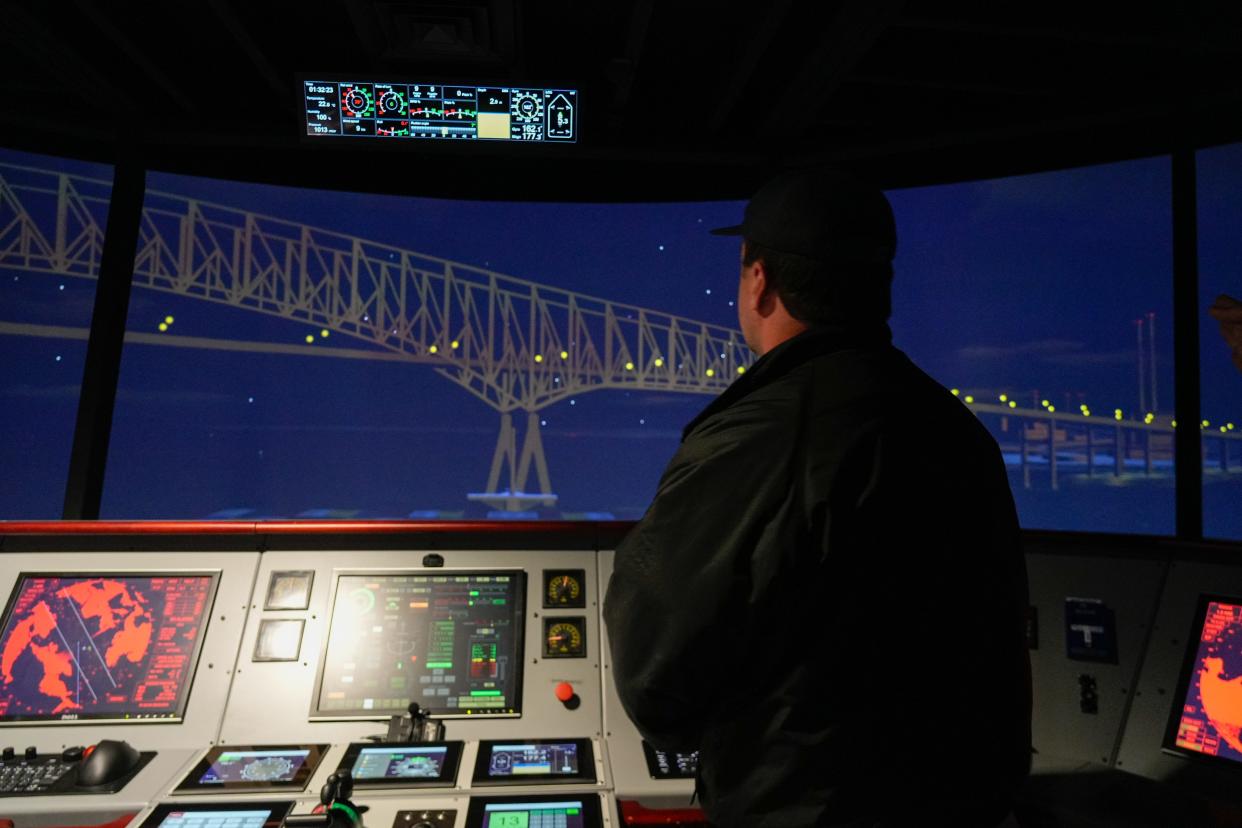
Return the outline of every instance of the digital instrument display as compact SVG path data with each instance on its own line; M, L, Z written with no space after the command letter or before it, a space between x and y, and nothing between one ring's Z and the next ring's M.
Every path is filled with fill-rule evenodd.
M450 786L455 783L462 747L461 741L448 742L392 743L351 743L337 770L349 770L357 786L391 787Z
M1201 596L1190 638L1165 741L1166 749L1187 755L1206 756L1236 764L1242 762L1242 599Z
M206 803L169 803L158 805L142 822L140 828L280 828L292 806L292 802L270 802L248 801L243 804L238 802L216 804Z
M419 139L446 140L489 140L573 143L578 140L578 90L559 88L527 88L496 86L451 85L381 81L305 79L301 84L307 137L361 137L392 141Z
M214 595L217 573L175 573L20 574L10 596L0 631L0 723L101 721L179 721L183 716Z
M475 783L512 784L595 781L593 754L590 739L563 739L559 740L480 741L474 773Z
M516 797L471 797L465 828L599 828L602 824L600 803L597 796L587 795L558 796L553 795Z
M313 698L311 719L379 718L404 713L412 700L432 716L520 716L525 590L525 574L520 571L467 572L413 571L338 575L328 635Z
M697 751L689 753L666 752L652 747L646 740L642 740L642 747L650 776L654 779L693 779L696 775L699 755Z
M211 748L176 788L176 792L241 791L255 789L275 789L290 788L302 790L322 759L328 747L325 743L301 745L255 746L218 746Z

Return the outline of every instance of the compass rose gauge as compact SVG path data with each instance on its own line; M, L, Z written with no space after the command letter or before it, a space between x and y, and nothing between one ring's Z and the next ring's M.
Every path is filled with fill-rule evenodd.
M398 91L393 89L387 89L379 98L378 104L380 117L398 117L405 114L405 108L406 104L404 96Z
M370 117L374 115L374 101L372 93L363 86L347 87L342 93L342 111L348 117Z
M543 114L543 102L541 96L535 93L527 92L519 92L514 95L512 101L512 112L516 119L523 122L530 122L540 120Z

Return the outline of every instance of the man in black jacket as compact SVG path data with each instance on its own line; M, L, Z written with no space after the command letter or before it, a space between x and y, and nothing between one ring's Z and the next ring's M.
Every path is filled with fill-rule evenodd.
M738 321L758 361L688 425L645 516L619 546L604 606L616 685L624 707L645 738L660 749L700 752L699 794L708 816L719 828L799 828L803 826L996 826L1005 821L1030 760L1030 677L1024 635L1027 586L1012 497L997 444L966 407L892 346L887 321L896 233L891 210L882 193L835 173L794 173L769 182L749 203L741 226L715 231L743 237Z

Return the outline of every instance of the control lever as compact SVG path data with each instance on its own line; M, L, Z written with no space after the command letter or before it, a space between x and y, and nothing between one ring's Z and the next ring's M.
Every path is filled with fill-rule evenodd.
M445 734L445 726L443 722L431 720L426 712L415 702L411 702L408 708L408 714L394 715L390 717L388 730L384 741L391 743L427 742L443 741Z
M329 776L320 793L321 812L307 815L291 815L286 817L283 823L284 828L365 828L362 815L369 807L355 805L349 798L353 791L352 773L347 770L341 770Z

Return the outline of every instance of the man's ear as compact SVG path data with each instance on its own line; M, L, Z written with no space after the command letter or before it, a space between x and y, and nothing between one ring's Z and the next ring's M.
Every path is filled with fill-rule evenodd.
M774 306L774 301L777 297L768 280L764 263L761 258L754 263L754 278L751 286L752 300L757 310L765 316L771 312Z

